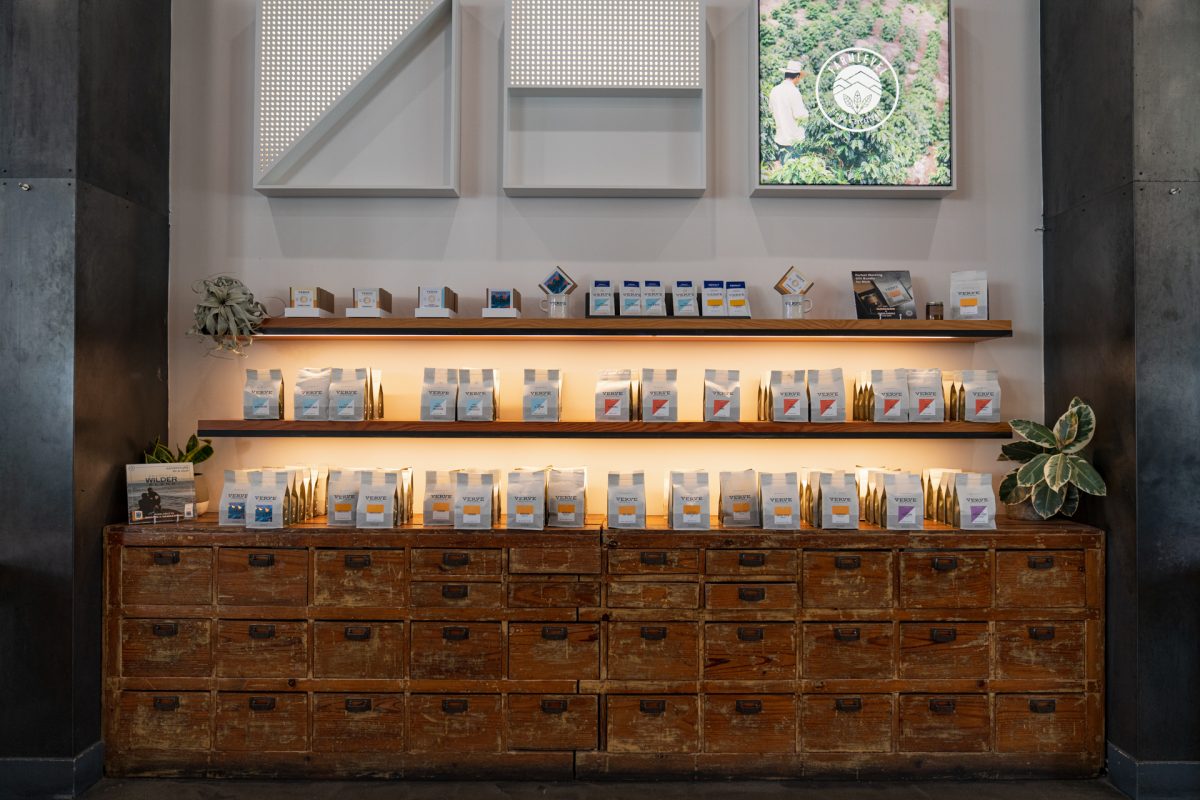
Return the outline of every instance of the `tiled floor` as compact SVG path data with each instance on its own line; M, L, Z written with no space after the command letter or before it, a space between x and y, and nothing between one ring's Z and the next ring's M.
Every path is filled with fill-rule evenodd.
M906 783L804 782L616 783L365 782L312 782L105 780L84 795L85 800L278 800L297 798L308 800L498 800L597 800L612 798L623 800L834 800L1117 800L1124 797L1104 781L938 782Z

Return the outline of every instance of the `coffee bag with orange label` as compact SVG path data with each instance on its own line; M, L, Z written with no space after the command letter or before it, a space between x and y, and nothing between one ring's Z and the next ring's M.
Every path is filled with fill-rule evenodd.
M826 529L857 529L859 525L858 489L854 473L845 470L821 474L819 489L818 520L813 525Z
M689 471L670 471L667 484L669 526L675 530L708 530L711 526L710 514L711 502L708 472L690 469Z
M396 525L398 494L398 472L393 470L365 470L359 472L360 487L356 512L356 526L363 529L380 528L392 528Z
M762 528L769 530L799 530L801 525L799 476L794 471L785 473L760 473L760 502L762 517Z
M725 528L757 528L761 526L761 512L759 504L758 475L753 469L741 471L720 472L720 495L718 508L721 526Z
M551 468L548 473L547 490L547 513L546 526L554 528L582 528L585 522L586 510L587 475L586 468Z
M500 519L499 480L499 471L484 471L464 470L456 473L453 507L453 524L456 529L465 530L488 530L493 528Z
M545 469L518 469L507 472L507 486L504 506L506 510L506 527L515 530L544 530L546 520L546 482L547 474Z
M423 524L428 527L449 526L453 524L453 510L456 481L456 471L445 471L427 470L425 474L425 490L423 504Z
M647 504L644 471L628 472L610 472L608 476L607 507L606 527L618 529L642 529L646 527L646 512Z

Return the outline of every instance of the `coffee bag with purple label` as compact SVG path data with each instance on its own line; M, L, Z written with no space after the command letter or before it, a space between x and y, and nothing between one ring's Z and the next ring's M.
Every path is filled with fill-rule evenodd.
M888 473L883 476L883 488L885 500L886 522L885 527L890 530L922 530L924 526L924 499L920 476L910 473Z
M959 473L954 476L954 495L951 505L955 512L949 524L965 530L992 530L996 528L996 503L991 474L969 473Z

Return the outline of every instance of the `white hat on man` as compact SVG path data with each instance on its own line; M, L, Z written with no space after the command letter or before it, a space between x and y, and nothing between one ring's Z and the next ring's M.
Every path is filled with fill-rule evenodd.
M803 65L798 60L789 60L787 64L782 70L785 74L790 73L798 74L804 71Z

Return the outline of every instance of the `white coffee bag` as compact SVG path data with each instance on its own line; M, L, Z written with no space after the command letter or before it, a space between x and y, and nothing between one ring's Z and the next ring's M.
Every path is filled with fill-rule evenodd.
M908 370L908 422L939 423L945 420L945 409L942 374L940 369Z
M644 472L639 471L627 473L610 472L608 476L607 509L607 526L616 529L644 529L647 524L647 505Z
M950 287L950 303L948 311L948 318L954 320L985 320L989 318L988 303L988 271L960 271L952 273Z
M907 422L909 417L908 408L908 371L904 369L871 370L871 385L872 421L884 423L898 423Z
M632 417L633 382L631 370L604 370L600 372L595 391L595 421L624 422L630 421Z
M769 386L766 399L769 405L769 420L776 422L808 422L809 412L805 370L772 370L769 376Z
M248 470L240 470L226 469L224 473L224 481L218 509L218 525L223 526L245 527L247 518L246 512L251 490L251 485Z
M797 472L777 473L763 473L759 474L760 484L760 492L763 528L769 530L799 530L801 526L800 499L800 490Z
M561 417L561 392L562 382L561 371L557 369L525 369L522 391L522 420L536 422L542 421L557 422Z
M546 505L547 471L543 469L518 469L507 472L506 481L507 485L504 506L506 513L506 528L514 530L543 530L546 526Z
M924 500L920 476L910 473L889 473L883 476L883 489L885 498L886 518L885 527L890 530L922 530L924 526Z
M719 370L707 369L705 373L704 388L704 421L723 422L739 422L741 417L741 400L740 370Z
M846 421L846 390L842 370L837 368L829 370L808 370L807 381L810 420L815 423L838 423Z
M293 388L294 408L294 416L297 421L323 421L329 418L329 389L332 370L328 368L302 368L299 372Z
M360 486L356 514L357 527L361 529L373 529L392 528L396 525L398 494L398 470L364 470L359 473Z
M669 528L676 530L708 530L711 526L710 514L711 502L708 473L700 470L670 471L667 482L668 516Z
M969 473L959 473L954 476L954 496L951 504L954 511L948 523L964 530L996 530L996 501L991 474Z
M994 370L966 370L959 373L961 384L958 400L959 419L969 422L1001 422L1001 390L998 378L998 372Z
M289 490L290 474L285 470L263 470L258 472L258 482L254 481L255 473L251 473L251 487L247 504L248 509L252 509L252 515L247 517L246 524L247 529L279 529L285 527L289 503Z
M243 418L248 420L255 419L283 420L283 394L284 390L282 369L246 369L243 397Z
M837 471L822 474L819 489L819 517L816 526L826 529L858 529L860 516L858 489L854 473L846 471Z
M500 519L499 484L499 471L484 471L464 470L456 473L453 515L453 524L456 529L467 530L488 530L493 528Z
M334 421L361 421L367 419L369 369L365 368L346 369L334 368L331 372L329 388L329 420Z
M740 471L721 471L720 476L720 494L718 508L720 523L723 528L759 528L762 524L762 516L759 501L758 474L752 469Z
M428 527L451 526L455 522L453 514L457 471L442 471L430 470L425 472L425 489L423 501L423 524Z
M331 468L328 473L326 498L327 516L327 524L334 527L357 527L357 511L359 498L360 476L360 469Z
M420 421L454 421L456 417L458 394L458 370L453 368L443 368L425 367L420 402Z
M643 369L641 374L640 397L641 419L647 422L678 422L678 390L676 369Z
M497 403L498 381L494 369L460 369L458 376L458 400L457 415L458 421L494 421L497 417Z
M564 468L550 468L547 478L547 527L556 528L584 528L587 506L587 468Z

